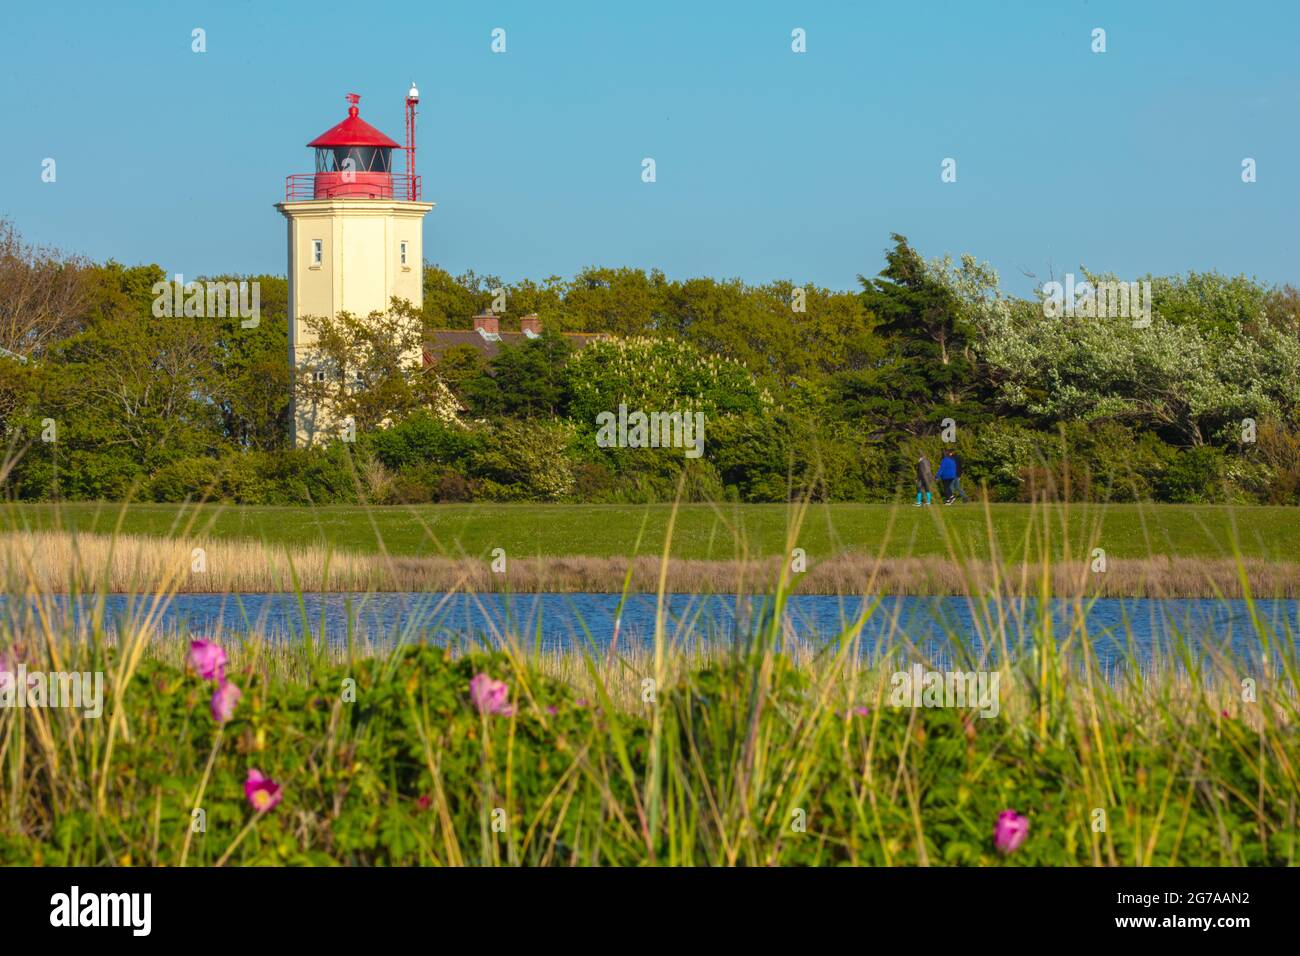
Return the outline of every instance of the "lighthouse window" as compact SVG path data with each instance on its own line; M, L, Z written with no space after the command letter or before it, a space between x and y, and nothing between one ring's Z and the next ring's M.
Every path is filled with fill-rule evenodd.
M408 263L408 256L407 251L408 247L406 241L400 241L400 261L401 265L406 266Z
M327 373L323 370L316 370L314 374L315 381L319 383L323 383L327 381Z
M357 173L372 172L386 173L391 171L391 147L358 146L340 146L336 147L317 147L317 172L353 172Z
M323 240L315 238L312 242L312 266L321 266L323 257Z

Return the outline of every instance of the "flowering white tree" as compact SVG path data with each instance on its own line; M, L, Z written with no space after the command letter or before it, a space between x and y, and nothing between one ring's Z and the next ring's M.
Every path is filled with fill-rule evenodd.
M1118 420L1175 430L1189 445L1199 445L1217 435L1238 432L1242 417L1290 419L1300 407L1300 340L1271 325L1264 309L1264 291L1247 280L1198 275L1182 279L1153 279L1154 308L1150 326L1140 327L1128 318L1047 317L1041 303L1004 297L998 289L996 272L965 255L959 267L949 259L932 261L930 268L956 292L978 330L976 347L986 373L1008 406L1055 420ZM1114 280L1113 276L1084 274L1094 284Z
M773 404L771 396L755 382L751 373L737 361L702 354L694 346L677 340L637 338L597 340L570 357L568 364L571 413L578 421L592 422L599 412L615 410L620 403L645 410L694 410L711 415L738 412L756 412Z

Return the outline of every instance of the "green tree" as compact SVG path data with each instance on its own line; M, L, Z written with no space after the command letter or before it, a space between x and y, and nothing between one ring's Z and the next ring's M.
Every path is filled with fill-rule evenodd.
M500 280L492 276L478 276L472 270L455 277L437 265L429 265L424 268L422 321L426 329L457 329L470 328L472 316L491 306L493 288L502 287Z
M652 334L662 326L665 318L665 293L670 284L662 272L656 268L647 274L644 270L627 268L602 268L590 267L582 271L570 284L564 297L563 330L613 333L627 336Z
M225 436L237 447L269 450L288 445L293 376L286 360L288 328L287 316L288 284L284 278L263 275L244 278L232 276L215 277L214 281L258 282L260 307L257 325L246 328L241 316L213 317L201 320L212 340L212 398L219 411Z
M360 317L342 311L332 318L311 316L304 319L314 342L297 377L296 387L299 400L321 410L325 434L340 436L349 421L358 433L401 418L417 408L438 406L440 398L437 376L426 375L421 361L423 333L418 318L406 304L395 301L389 310Z
M968 427L986 418L989 412L977 401L980 389L973 340L975 329L970 312L951 285L914 251L903 236L894 233L895 246L887 254L887 265L875 280L858 276L863 287L862 304L877 320L876 332L888 340L881 359L861 370L848 372L840 381L840 399L866 419L873 433L880 436L901 433L920 434L937 430L942 419L949 417Z
M541 337L515 346L503 346L484 373L464 381L462 394L476 414L486 416L507 416L525 418L544 416L555 417L564 412L565 396L565 363L571 351L568 341L561 335L547 328Z

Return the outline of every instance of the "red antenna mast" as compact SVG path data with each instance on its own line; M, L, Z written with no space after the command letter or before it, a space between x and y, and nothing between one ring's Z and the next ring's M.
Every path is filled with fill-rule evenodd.
M415 170L416 146L415 135L417 106L419 101L419 92L413 80L406 98L406 176L409 201L416 201L418 197L416 187Z

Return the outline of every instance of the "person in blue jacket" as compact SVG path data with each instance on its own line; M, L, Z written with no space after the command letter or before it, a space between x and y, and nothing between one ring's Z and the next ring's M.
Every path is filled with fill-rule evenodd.
M957 476L957 465L952 450L944 450L936 476L942 484L945 505L951 505L956 497L954 486Z

